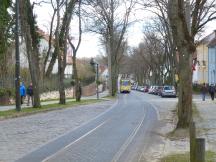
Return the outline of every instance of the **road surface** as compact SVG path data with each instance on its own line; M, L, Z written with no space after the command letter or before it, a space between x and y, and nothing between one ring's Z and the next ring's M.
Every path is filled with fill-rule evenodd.
M148 147L151 142L151 132L157 122L157 113L153 106L147 102L147 98L139 92L133 92L129 94L120 94L116 103L112 107L102 114L93 119L86 124L81 126L43 146L31 153L18 160L17 162L87 162L128 162L133 161L135 162L140 161L142 154Z

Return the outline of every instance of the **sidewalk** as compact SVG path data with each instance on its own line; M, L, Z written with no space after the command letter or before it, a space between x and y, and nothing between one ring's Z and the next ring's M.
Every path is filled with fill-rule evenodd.
M213 102L210 98L205 101L195 101L196 106L200 116L200 118L195 118L195 121L197 129L198 136L201 137L205 138L207 143L206 146L207 149L216 152L216 98Z
M188 130L180 129L173 135L173 130L175 130L177 121L176 115L176 111L177 99L170 98L166 98L160 99L154 98L156 99L151 100L152 103L159 112L159 119L160 123L155 131L152 135L153 135L157 138L156 142L152 144L152 146L142 155L147 159L143 162L149 161L153 162L157 162L163 157L174 154L184 154L185 152L189 152L190 146L188 135L189 135ZM206 142L206 150L212 151L212 152L216 153L216 97L214 101L211 100L209 95L207 96L205 101L202 101L201 95L193 95L193 102L197 106L197 111L194 116L194 120L196 125L196 130L197 138L205 138ZM212 162L216 162L216 156L215 158Z
M6 106L0 106L0 111L3 111L15 109L15 105L10 105ZM42 100L41 105L44 105L55 104L59 102L59 100L56 100L52 101L45 101L43 102ZM99 97L101 100L101 98L106 96L108 95L108 91L104 91L100 93L99 92ZM80 99L97 99L97 96L96 95L92 95L94 96L83 97ZM29 106L28 107L26 103L22 105L21 104L21 108L33 107L31 105ZM67 102L74 101L76 100L74 99L66 99Z

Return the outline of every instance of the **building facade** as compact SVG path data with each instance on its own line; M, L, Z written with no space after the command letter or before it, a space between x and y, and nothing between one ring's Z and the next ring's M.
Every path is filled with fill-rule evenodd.
M198 42L196 50L197 54L197 59L196 70L194 71L193 78L193 83L203 84L204 83L210 83L216 81L215 70L216 56L215 56L211 53L213 52L211 48L209 46L216 36L216 31L212 32L212 33L205 37L199 42Z
M215 33L215 38L209 43L208 48L208 53L209 69L208 73L209 77L208 77L209 79L208 80L209 84L214 84L215 86L216 82L216 31Z

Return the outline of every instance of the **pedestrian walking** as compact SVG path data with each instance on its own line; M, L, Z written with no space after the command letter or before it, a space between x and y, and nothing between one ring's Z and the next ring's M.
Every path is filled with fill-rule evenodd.
M20 92L21 100L21 104L25 103L24 102L24 101L26 94L26 89L24 83L21 82L20 85Z
M34 104L33 95L33 87L31 82L27 89L27 98L28 102L27 100L27 106L29 106L30 100L31 99L32 106Z
M202 100L205 101L205 98L206 94L208 91L207 87L205 83L204 82L201 88L201 90Z
M212 83L209 88L209 92L212 100L214 100L215 88L215 87Z

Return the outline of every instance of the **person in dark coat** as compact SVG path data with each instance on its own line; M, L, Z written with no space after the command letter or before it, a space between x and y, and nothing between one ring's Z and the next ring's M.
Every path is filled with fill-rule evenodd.
M33 87L31 82L27 89L27 95L28 99L27 97L28 101L27 104L29 107L30 98L32 102L32 106L34 102L33 101Z
M26 89L24 83L21 82L20 85L20 92L21 100L21 104L25 103L24 102L24 99L26 95Z
M205 101L205 98L206 94L208 91L207 87L205 83L204 82L201 88L201 90L202 100Z
M212 83L209 88L209 92L212 100L214 100L215 88L215 87Z

